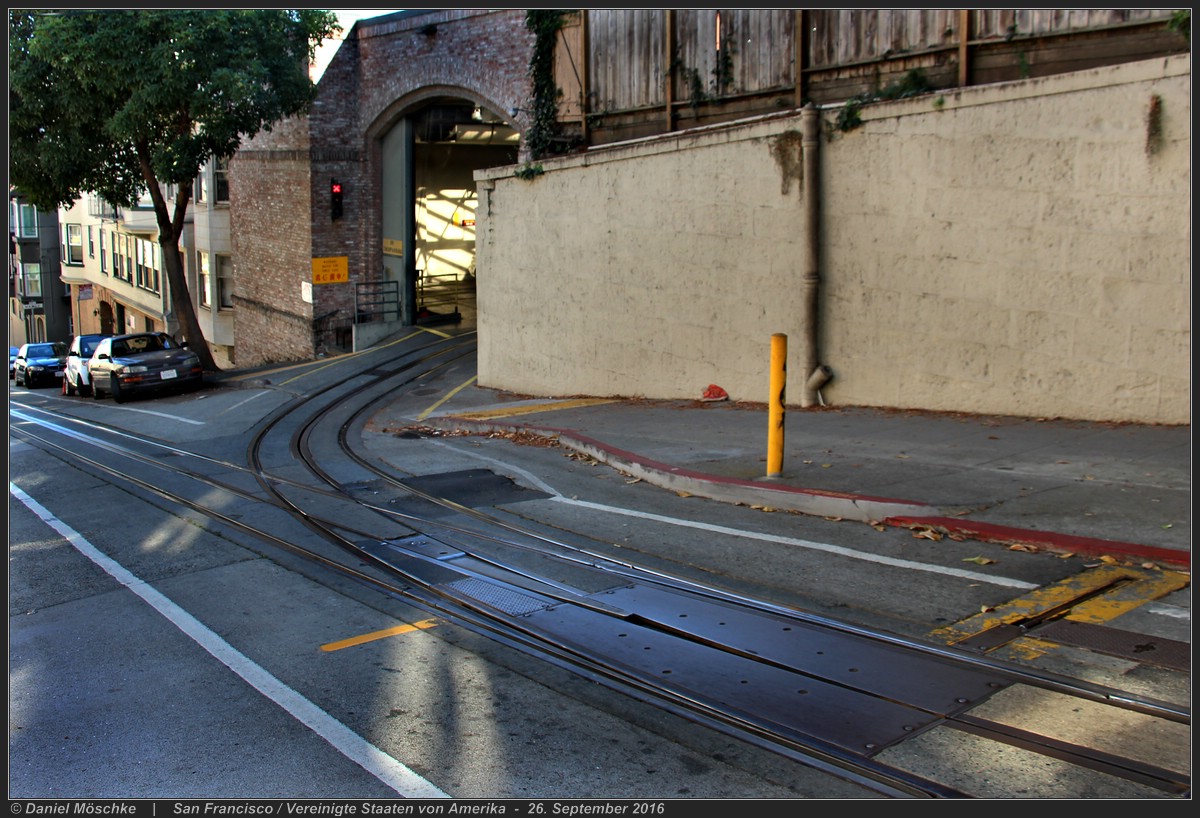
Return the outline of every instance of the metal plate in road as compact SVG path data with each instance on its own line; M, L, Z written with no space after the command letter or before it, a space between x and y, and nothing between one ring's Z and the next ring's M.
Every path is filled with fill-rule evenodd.
M597 594L596 598L702 640L734 647L759 657L829 681L943 715L950 715L967 710L1009 685L1011 681L999 674L954 664L937 658L838 630L647 585L637 584Z
M560 605L521 616L524 625L535 631L546 634L588 656L601 657L605 663L670 692L722 711L733 711L748 723L763 726L807 745L813 738L860 756L871 755L940 721L938 716L813 677L732 654L649 627L570 605Z

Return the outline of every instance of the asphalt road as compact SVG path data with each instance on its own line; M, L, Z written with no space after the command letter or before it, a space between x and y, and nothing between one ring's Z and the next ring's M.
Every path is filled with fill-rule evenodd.
M352 583L327 576L218 522L10 433L10 798L182 799L260 798L659 799L678 809L703 799L854 799L875 797L853 784L735 741ZM362 449L409 476L434 476L484 468L506 476L525 493L507 494L490 510L516 522L554 532L584 532L597 550L643 565L803 610L919 639L1087 571L1085 560L1017 552L986 576L964 571L963 554L900 529L891 531L678 496L553 446L495 436L396 435L394 416L360 430ZM115 405L41 390L11 390L13 426L59 413L235 460L255 422L350 362L314 365L268 383ZM1022 661L1149 695L1187 701L1191 678L1079 650L1059 649ZM1023 778L1021 789L993 775L984 797L1055 797L1067 791L1061 770L1005 758L1007 776ZM1122 624L1162 638L1190 638L1183 598L1175 596L1126 614ZM433 378L413 407L427 406L459 381L452 368ZM251 504L237 504L237 514L253 515ZM1098 797L1132 797L1098 788Z

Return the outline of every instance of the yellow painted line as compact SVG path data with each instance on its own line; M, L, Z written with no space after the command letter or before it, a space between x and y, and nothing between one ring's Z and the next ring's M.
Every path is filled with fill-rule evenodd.
M321 650L327 652L335 651L394 636L435 627L437 623L434 619L420 621L414 624L394 627L322 645Z
M615 402L613 399L580 399L576 400L527 405L522 405L486 411L460 414L458 417L475 420L484 420L559 410L598 405Z
M1102 624L1146 603L1188 586L1190 576L1178 572L1135 569L1122 566L1103 566L1067 578L1057 583L1036 590L1029 594L932 632L932 636L949 644L957 643L996 627L1031 619L1112 585L1113 587L1070 607L1064 618L1077 621ZM1035 658L1056 648L1057 644L1030 637L1019 637L1002 646L1025 659Z
M418 415L417 420L424 420L430 414L459 392L476 381L477 376L473 376L451 391L441 399L424 411Z
M419 327L418 329L421 331L426 332L437 335L443 338L449 338L454 337L452 334L448 333L428 327Z
M1132 610L1150 600L1157 599L1188 586L1190 579L1186 574L1170 571L1150 572L1144 577L1133 582L1116 587L1103 595L1086 601L1072 608L1071 612L1066 618L1070 620L1098 624L1104 623Z

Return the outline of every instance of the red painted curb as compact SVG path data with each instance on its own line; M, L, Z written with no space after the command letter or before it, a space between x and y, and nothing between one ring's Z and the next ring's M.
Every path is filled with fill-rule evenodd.
M948 534L954 534L988 542L1007 543L1022 543L1043 547L1057 552L1120 556L1138 560L1158 562L1182 567L1190 572L1190 552L1140 544L1020 528L948 517L928 517L898 516L885 519L884 524L901 527L929 526Z

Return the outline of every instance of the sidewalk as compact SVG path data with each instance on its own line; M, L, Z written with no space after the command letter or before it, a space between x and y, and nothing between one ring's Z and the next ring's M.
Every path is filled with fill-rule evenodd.
M461 389L420 420L428 426L467 431L529 432L557 436L559 442L638 478L674 491L722 501L909 528L926 534L1023 545L1054 551L1160 564L1190 571L1191 428L1051 420L847 407L789 408L785 414L782 474L766 478L768 415L766 406L725 402L571 399L525 399L472 385Z

